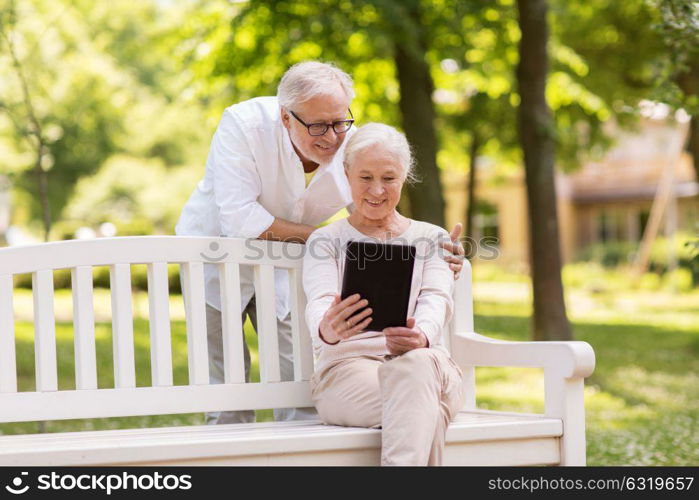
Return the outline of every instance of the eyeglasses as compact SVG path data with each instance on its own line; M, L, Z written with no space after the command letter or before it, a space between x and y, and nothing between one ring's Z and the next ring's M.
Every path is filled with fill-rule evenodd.
M291 115L307 128L309 135L314 136L323 136L331 126L336 134L342 134L347 132L351 127L354 121L351 109L347 108L352 119L343 120L334 122L332 124L320 123L307 124L292 111L288 110Z

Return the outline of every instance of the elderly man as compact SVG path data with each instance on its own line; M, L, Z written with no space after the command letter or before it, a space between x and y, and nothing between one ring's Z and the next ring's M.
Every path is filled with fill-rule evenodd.
M346 206L351 210L352 198L343 167L343 143L354 131L350 105L354 95L352 78L334 65L311 61L294 65L283 75L276 97L260 97L236 104L225 110L212 141L204 176L184 207L176 228L177 235L221 236L305 242L318 225ZM220 384L224 381L220 293L218 273L215 265L205 265L207 326L211 382ZM281 376L283 380L293 380L293 365L290 316L288 302L289 289L287 272L278 271L275 278ZM241 307L256 328L256 312L252 269L244 267L241 271ZM234 423L254 421L254 411L208 413L207 423ZM314 408L276 409L274 413L276 420L317 419ZM449 258L454 272L459 273L463 251L459 244L447 249L456 255ZM245 373L249 376L250 356L245 345ZM455 240L460 230L458 225L451 237Z

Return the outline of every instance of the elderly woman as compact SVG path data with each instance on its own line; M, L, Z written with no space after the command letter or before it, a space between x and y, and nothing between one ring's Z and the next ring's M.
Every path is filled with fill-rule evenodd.
M308 301L306 315L317 358L315 373L311 380L312 396L320 417L328 424L363 427L382 427L382 465L440 465L446 431L449 423L462 404L462 374L442 344L441 331L452 314L452 290L454 278L448 264L440 255L438 241L448 239L447 233L439 227L402 216L396 209L404 182L412 177L412 159L409 146L403 134L386 125L372 123L361 127L348 142L345 152L344 166L355 208L351 215L314 232L308 241L304 263L303 282ZM415 245L417 253L413 271L406 327L393 327L378 331L371 330L372 305L357 295L340 300L340 291L344 269L344 248L352 240Z

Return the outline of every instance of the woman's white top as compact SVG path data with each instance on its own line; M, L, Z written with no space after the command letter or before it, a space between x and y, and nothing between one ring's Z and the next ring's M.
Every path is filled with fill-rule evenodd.
M303 268L303 284L307 298L306 319L313 342L317 371L333 360L362 355L380 356L390 354L387 350L383 333L379 331L366 331L332 345L325 342L319 336L319 324L332 303L334 296L341 293L342 277L344 272L346 244L350 241L368 241L394 244L413 245L417 248L407 315L416 319L416 326L426 335L430 347L444 349L442 342L442 331L451 317L453 310L452 292L454 284L454 276L443 256L447 253L438 243L449 240L449 236L444 229L429 223L413 220L403 234L384 241L363 234L353 227L346 218L315 231L307 242Z

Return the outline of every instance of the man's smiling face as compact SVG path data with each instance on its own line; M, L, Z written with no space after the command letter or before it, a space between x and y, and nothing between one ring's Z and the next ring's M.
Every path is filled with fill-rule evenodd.
M309 125L316 123L329 124L347 119L350 101L342 89L338 84L336 91L331 94L315 96L290 110L282 108L281 112L283 124L289 132L291 141L300 157L303 163L312 162L322 164L330 162L346 137L346 133L336 134L331 125L323 136L311 136L306 127L288 112L293 111L299 118Z

